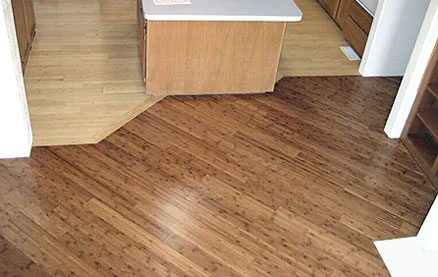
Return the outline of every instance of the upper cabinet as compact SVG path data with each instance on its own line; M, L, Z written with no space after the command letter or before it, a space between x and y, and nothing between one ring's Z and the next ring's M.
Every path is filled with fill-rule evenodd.
M11 0L14 16L16 30L19 49L22 65L23 72L24 72L29 56L31 48L32 43L35 35L35 28L36 24L34 10L32 0Z

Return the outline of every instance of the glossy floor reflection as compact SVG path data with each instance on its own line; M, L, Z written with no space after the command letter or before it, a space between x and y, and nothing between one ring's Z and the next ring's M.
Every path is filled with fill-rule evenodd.
M285 78L278 84L274 93L252 96L168 97L98 144L80 146L34 147L32 158L0 161L0 265L2 275L36 276L40 275L119 276L182 275L198 276L389 276L374 246L372 241L415 235L436 194L401 143L387 138L382 130L399 84L399 79L367 79L356 77L315 78Z

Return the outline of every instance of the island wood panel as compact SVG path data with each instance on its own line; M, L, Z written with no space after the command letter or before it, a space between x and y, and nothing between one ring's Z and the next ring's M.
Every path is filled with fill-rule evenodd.
M261 93L269 91L273 91L276 80L279 61L286 23L280 22L237 22L187 21L148 21L146 48L146 92L153 95L174 94L181 94L244 93Z

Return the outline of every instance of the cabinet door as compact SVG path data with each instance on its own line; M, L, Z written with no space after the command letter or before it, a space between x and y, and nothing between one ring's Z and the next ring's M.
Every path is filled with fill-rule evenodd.
M324 0L320 2L322 3L322 4L325 9L332 18L335 18L338 10L339 2L341 0Z
M16 30L18 42L19 49L22 63L24 65L27 59L27 54L30 47L30 43L27 28L26 16L24 6L24 0L11 0L13 10Z
M24 0L24 5L25 13L26 23L28 34L29 41L32 41L34 37L35 32L35 28L36 24L35 17L34 9L32 0Z
M369 34L373 20L373 18L360 4L355 1L354 1L350 4L349 11L349 15L366 34Z
M346 40L347 40L360 56L362 56L367 42L368 37L366 33L361 29L353 19L349 16L346 20L343 31L344 31L344 36Z
M340 0L338 11L336 17L336 21L343 30L345 23L349 13L349 9L351 1L352 0Z

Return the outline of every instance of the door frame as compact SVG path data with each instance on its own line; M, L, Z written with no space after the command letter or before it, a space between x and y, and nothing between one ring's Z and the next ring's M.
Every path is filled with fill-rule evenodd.
M0 158L30 157L33 138L31 127L28 107L19 51L11 2L11 0L1 0L0 17L0 62L0 82L1 86L0 97Z
M433 53L434 48L438 39L438 0L431 0L422 26L405 74L395 100L384 130L388 137L394 139L399 139L406 124L417 95L422 80L427 68L430 59Z

